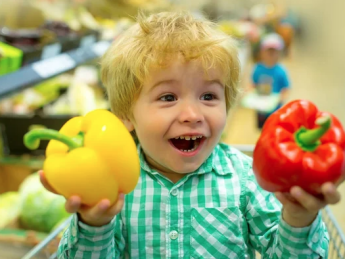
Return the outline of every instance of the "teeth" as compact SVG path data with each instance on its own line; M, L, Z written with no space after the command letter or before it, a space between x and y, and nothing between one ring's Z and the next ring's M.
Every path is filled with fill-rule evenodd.
M181 139L190 140L194 140L204 137L201 135L197 136L183 136L175 137L175 139Z
M196 145L193 149L187 150L180 149L180 151L185 152L187 153L192 152L196 149L198 145Z

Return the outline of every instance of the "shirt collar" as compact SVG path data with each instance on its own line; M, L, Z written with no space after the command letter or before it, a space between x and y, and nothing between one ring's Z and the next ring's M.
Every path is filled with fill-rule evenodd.
M200 175L208 173L213 172L219 175L226 175L234 173L234 169L230 160L223 149L218 145L214 149L210 155L202 165L194 172L192 174ZM154 175L160 174L156 170L152 169L147 162L142 148L140 144L138 144L137 147L138 154L139 156L141 169L145 171Z

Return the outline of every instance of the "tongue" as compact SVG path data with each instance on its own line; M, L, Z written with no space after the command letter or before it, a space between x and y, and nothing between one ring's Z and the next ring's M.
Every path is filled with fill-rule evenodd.
M171 140L173 144L177 149L188 150L193 148L194 144L192 140L177 139L173 139Z

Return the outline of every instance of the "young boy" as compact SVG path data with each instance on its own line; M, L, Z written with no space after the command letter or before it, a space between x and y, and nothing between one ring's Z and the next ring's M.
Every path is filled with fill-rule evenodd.
M284 41L278 34L272 33L265 36L262 40L260 47L260 61L254 68L252 76L252 79L254 86L259 94L270 95L271 93L280 95L280 101L276 108L271 113L266 113L258 112L258 128L262 128L265 122L270 115L275 111L281 107L286 100L290 84L287 73L285 69L279 62L280 57L281 53L284 48Z
M75 215L70 225L64 234L58 250L58 258L246 258L255 258L255 249L265 258L327 258L329 238L318 211L328 203L337 203L340 199L335 186L329 182L321 187L325 200L319 200L298 187L294 187L289 194L277 193L276 197L260 188L253 176L251 159L230 146L218 143L226 122L227 112L234 102L238 91L239 65L235 44L233 40L215 29L212 23L195 19L191 15L183 13L160 13L141 20L115 42L104 58L102 65L102 77L107 89L113 112L122 119L127 128L138 138L138 149L141 165L140 179L134 191L125 196L121 195L116 204L110 204L108 200L103 200L93 207L84 207L77 196L70 197L66 203L66 209ZM47 189L51 189L41 172L41 180Z

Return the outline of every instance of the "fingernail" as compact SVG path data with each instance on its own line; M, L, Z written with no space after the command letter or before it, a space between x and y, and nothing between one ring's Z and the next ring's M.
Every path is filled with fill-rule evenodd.
M70 206L74 207L77 206L77 202L74 200L70 200L70 203L69 201Z
M105 204L101 204L100 207L100 209L105 210L109 207Z
M109 202L107 201L105 202L100 203L100 206L99 204L100 209L104 210L108 209L109 205Z
M70 197L71 205L75 206L79 205L79 198L76 196L72 196Z
M327 193L333 193L335 190L334 186L330 185L326 190Z
M295 189L294 192L294 196L298 197L302 195L302 193L299 189Z

